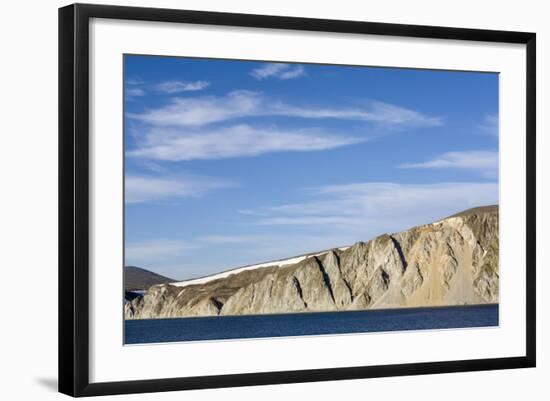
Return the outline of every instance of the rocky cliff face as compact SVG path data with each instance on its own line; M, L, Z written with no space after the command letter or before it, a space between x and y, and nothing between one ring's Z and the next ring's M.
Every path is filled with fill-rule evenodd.
M497 303L499 298L499 223L498 206L473 209L428 225L420 226L399 233L382 235L368 242L359 242L344 250L332 250L291 265L266 267L245 271L205 283L180 287L167 284L152 286L145 295L125 305L125 318L146 318L280 313L372 309L381 308Z

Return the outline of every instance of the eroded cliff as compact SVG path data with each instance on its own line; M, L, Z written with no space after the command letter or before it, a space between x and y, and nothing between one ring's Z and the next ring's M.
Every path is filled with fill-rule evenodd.
M382 235L367 242L359 242L344 250L331 250L290 265L266 267L244 271L204 283L180 287L168 284L153 285L145 295L125 304L126 319L146 318L281 313L373 309L378 308L496 303L499 297L499 217L497 205L466 211L434 223L413 228L399 233Z

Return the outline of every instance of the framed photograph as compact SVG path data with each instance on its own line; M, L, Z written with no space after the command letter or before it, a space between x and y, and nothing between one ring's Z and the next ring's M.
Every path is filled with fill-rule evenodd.
M77 4L59 9L59 390L65 394L83 396L533 367L535 363L535 34L531 33L271 16Z

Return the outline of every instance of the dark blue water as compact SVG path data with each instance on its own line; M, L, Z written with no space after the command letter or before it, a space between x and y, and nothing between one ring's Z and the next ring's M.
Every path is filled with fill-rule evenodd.
M466 306L359 311L343 312L287 314L277 315L232 316L165 319L125 320L125 343L129 344L228 339L272 337L329 334L358 333L391 331L460 328L497 326L499 318L498 305Z

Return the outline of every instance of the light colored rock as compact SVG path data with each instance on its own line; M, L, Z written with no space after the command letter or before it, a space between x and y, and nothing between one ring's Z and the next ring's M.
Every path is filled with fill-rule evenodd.
M467 211L446 219L391 235L385 234L365 243L359 242L343 250L336 249L307 257L298 263L247 270L202 284L189 285L182 288L167 284L152 286L144 296L135 299L125 305L126 319L145 318L308 312L384 308L496 303L499 298L499 231L498 206Z

